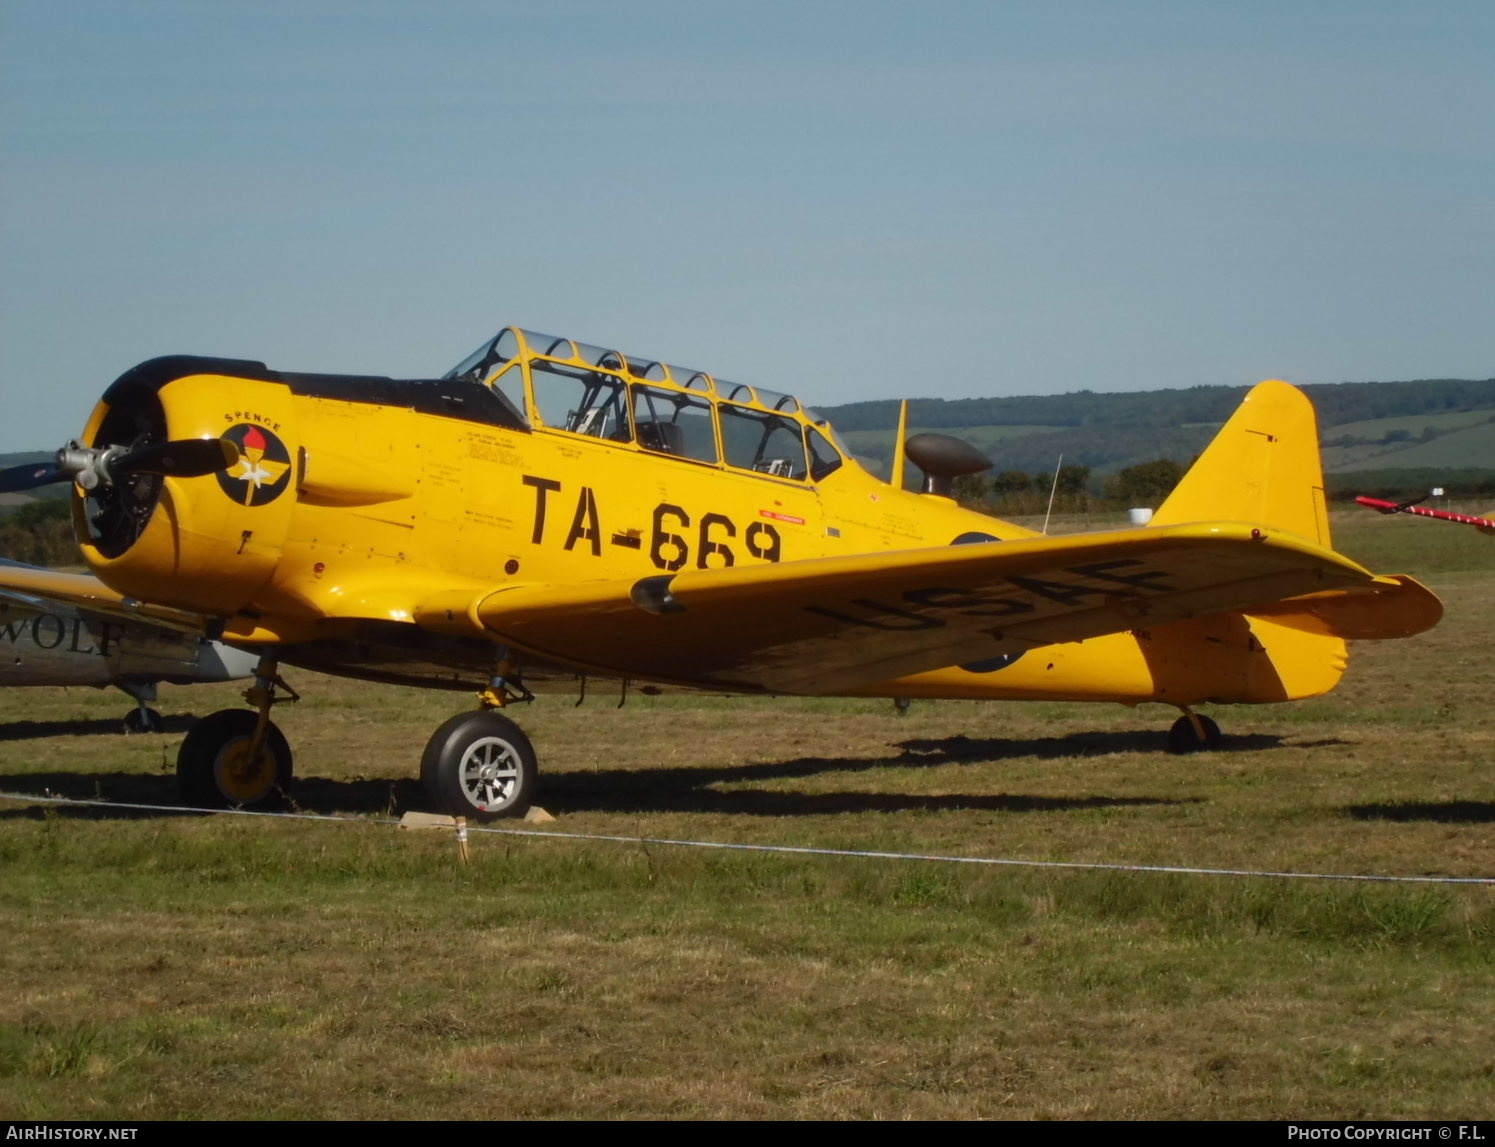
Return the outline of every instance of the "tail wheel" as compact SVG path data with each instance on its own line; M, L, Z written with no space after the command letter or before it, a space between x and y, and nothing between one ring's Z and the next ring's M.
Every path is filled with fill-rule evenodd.
M128 711L123 718L123 727L126 733L136 733L159 732L163 730L164 724L161 714L153 708L143 707Z
M177 755L178 784L187 803L203 807L240 807L260 810L277 806L289 788L292 777L292 755L282 732L271 722L257 754L250 754L258 714L250 710L235 709L216 712L198 722L184 740Z
M422 757L421 778L434 805L451 815L468 817L482 822L524 814L533 799L538 777L538 759L528 738L514 722L493 711L460 714L444 723L432 737Z
M1222 735L1217 723L1209 717L1197 714L1191 715L1186 714L1178 719L1171 728L1168 735L1168 746L1170 753L1185 754L1203 751L1213 751L1220 747ZM1195 727L1196 720L1199 727Z

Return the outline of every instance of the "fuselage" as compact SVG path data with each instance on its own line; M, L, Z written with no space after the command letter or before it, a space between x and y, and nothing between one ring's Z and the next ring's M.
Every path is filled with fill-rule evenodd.
M487 679L493 642L429 631L413 620L420 602L513 586L542 586L960 544L998 544L1033 532L965 509L947 498L898 490L868 473L840 446L829 426L791 397L527 332L504 331L443 379L420 381L282 373L248 362L186 358L154 360L130 371L107 391L86 432L94 446L149 434L171 439L225 436L239 448L241 460L224 474L188 479L151 476L77 508L76 523L89 565L119 592L224 619L224 635L246 644L275 643L286 661L351 675L464 688ZM1344 644L1235 613L1059 645L898 679L857 691L888 696L1195 702L1287 700L1331 689L1344 667ZM598 667L533 656L525 668L530 679L598 673Z

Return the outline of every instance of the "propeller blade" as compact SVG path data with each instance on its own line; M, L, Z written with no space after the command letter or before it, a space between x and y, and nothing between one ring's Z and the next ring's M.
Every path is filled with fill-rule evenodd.
M0 493L21 491L59 482L75 481L85 489L92 490L103 476L106 481L121 476L143 473L182 477L199 477L225 470L237 463L241 454L235 444L222 439L189 439L149 445L130 451L118 446L101 449L83 447L75 442L61 450L54 461L17 466L0 471Z
M0 493L17 492L59 482L70 480L71 475L59 468L55 462L41 462L12 467L0 471Z
M135 473L146 473L180 477L200 477L227 469L239 460L239 451L234 444L222 439L187 439L146 446L109 461L106 466L112 477Z

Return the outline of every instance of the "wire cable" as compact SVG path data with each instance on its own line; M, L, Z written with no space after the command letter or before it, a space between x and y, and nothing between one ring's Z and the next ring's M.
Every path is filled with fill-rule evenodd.
M695 840L468 825L467 832L545 839L648 845L791 855L1010 867L1327 881L1461 885L1495 885L1495 877L1322 873L1181 866L980 857L733 842ZM388 817L360 817L298 812L266 812L238 809L216 809L54 797L0 792L0 799L33 804L124 809L203 815L223 815L330 822L363 825L399 825L399 819Z

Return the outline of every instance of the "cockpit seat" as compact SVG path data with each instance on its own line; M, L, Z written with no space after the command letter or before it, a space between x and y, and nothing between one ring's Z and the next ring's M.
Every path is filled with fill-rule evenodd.
M684 442L682 429L676 424L653 421L641 421L637 427L639 443L647 449L666 454L684 455Z

